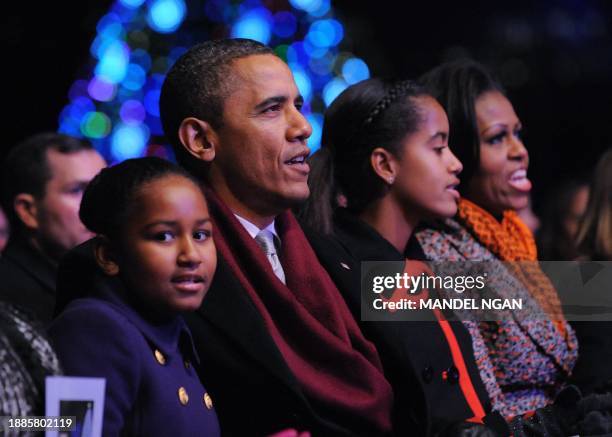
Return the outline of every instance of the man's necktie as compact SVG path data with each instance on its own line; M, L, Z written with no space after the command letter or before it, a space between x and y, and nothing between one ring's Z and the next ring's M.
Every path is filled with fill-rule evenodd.
M264 252L268 259L272 267L275 274L281 282L286 283L285 279L285 275L277 253L276 245L274 243L274 235L268 230L262 230L255 236L255 240Z

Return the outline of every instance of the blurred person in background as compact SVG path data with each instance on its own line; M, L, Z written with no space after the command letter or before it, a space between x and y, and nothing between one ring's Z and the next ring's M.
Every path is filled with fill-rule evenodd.
M536 214L533 209L531 196L530 196L528 204L526 207L516 211L519 217L534 235L538 231L541 225L541 220Z
M578 255L575 242L578 226L585 212L589 196L589 188L587 182L580 180L572 180L562 185L552 193L544 205L540 229L536 232L536 238L538 250L538 258L542 260L559 261L566 261L576 259Z
M9 237L10 233L10 225L7 217L2 208L0 206L0 255L1 255L8 242Z
M576 242L579 254L582 258L590 260L612 261L612 149L608 149L600 159L596 167L595 172L590 188L590 197L583 217L578 227L576 235Z
M61 374L61 368L56 354L52 348L41 324L29 314L7 303L0 302L0 416L18 417L25 416L43 416L45 412L45 377ZM28 432L22 429L13 431L7 430L1 434L8 437L18 435L22 437L39 436L38 432Z
M576 237L578 255L581 261L612 261L612 148L602 155L596 167L590 186L590 197L583 217L578 226ZM585 392L600 391L610 391L612 387L612 321L598 321L590 322L582 321L572 323L576 331L580 344L580 353L573 377L574 382Z
M2 165L2 189L1 204L9 219L12 233L7 246L0 259L0 300L9 302L34 312L43 323L50 321L55 303L56 271L59 260L65 252L93 236L80 221L78 212L83 192L89 181L107 164L89 142L56 133L43 133L31 137L14 147L7 156Z

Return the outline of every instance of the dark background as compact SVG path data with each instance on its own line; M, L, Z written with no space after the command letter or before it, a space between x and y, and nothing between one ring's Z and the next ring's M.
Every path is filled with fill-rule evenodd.
M342 47L363 58L370 66L372 75L416 77L444 60L467 56L488 64L505 85L517 112L525 127L525 139L532 161L530 175L535 185L535 207L559 183L571 177L588 175L597 159L606 148L612 146L612 2L587 0L488 2L459 2L359 0L331 0L336 15L345 26L345 39ZM73 81L86 73L79 70L86 66L91 42L95 35L95 25L111 4L110 0L97 1L23 2L7 4L0 20L0 32L4 56L3 107L4 140L0 150L0 158L18 141L36 132L57 129L58 114L67 102L67 92Z

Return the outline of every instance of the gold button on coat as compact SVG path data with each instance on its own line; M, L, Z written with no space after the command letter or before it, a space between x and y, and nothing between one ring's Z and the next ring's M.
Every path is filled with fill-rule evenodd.
M184 363L186 369L189 369L191 366L191 364L189 360L185 360Z
M157 362L161 365L165 365L166 361L165 356L157 349L155 349L154 354Z
M189 401L189 397L185 388L184 387L180 387L178 390L178 394L179 400L182 405L186 405L188 402Z
M208 393L205 393L203 397L204 405L205 403L206 408L210 410L213 406L213 402L212 399Z

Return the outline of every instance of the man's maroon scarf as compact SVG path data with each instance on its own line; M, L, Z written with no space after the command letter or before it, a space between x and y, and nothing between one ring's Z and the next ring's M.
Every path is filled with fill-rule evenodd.
M364 338L337 288L321 265L294 216L288 211L276 217L275 223L281 242L280 258L285 273L287 285L283 284L275 275L265 254L236 218L232 212L210 189L206 192L214 227L213 235L216 247L257 308L279 350L309 399L334 414L365 422L384 433L391 430L392 389L382 374L380 359L374 346Z

